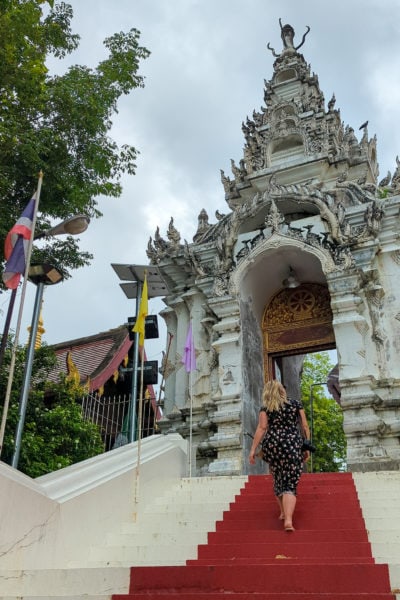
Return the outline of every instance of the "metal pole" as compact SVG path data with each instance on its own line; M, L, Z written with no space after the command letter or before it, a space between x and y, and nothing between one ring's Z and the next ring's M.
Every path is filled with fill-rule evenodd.
M35 342L37 333L44 288L44 282L40 281L37 285L34 308L32 319L29 344L26 360L24 375L19 408L19 418L16 431L14 452L12 460L12 467L17 468L19 460L22 436L24 425L28 399L29 393L32 370L35 347Z
M131 400L129 407L129 421L130 425L129 430L129 442L135 442L136 416L137 388L138 363L139 353L139 333L135 332L134 341L133 361L132 370L132 377ZM136 314L136 322L138 318L142 292L142 282L137 280Z
M317 386L321 386L326 385L326 382L317 382L310 385L310 437L311 443L313 440L314 419L313 400L313 388ZM311 452L311 460L310 462L311 472L313 472L313 455Z
M193 432L193 396L192 381L192 377L193 371L191 370L189 374L189 383L190 405L190 409L189 428L190 426L189 435L189 478L193 477L192 476L192 454Z
M313 385L311 385L310 390L310 438L312 443L313 437L313 428L314 424L313 419ZM310 463L310 470L312 474L313 472L313 453L311 453L310 458L311 458Z
M16 297L17 293L17 288L13 288L10 298L7 314L2 336L0 347L0 370L2 365L7 344L8 337L11 320Z
M11 293L10 300L8 304L8 308L7 313L6 320L4 324L3 335L1 336L0 353L0 370L3 363L4 354L6 350L7 343L8 337L8 333L10 330L10 325L15 303L15 299L17 296L17 288L14 288Z

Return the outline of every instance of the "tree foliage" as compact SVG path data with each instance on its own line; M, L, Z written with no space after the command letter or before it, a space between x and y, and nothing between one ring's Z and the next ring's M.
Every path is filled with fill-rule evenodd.
M326 386L320 384L326 382L330 370L334 367L327 352L306 355L303 365L301 384L302 400L310 426L313 431L313 441L317 449L312 458L313 472L333 472L346 469L346 440L343 429L343 415L340 406L328 395Z
M56 363L55 353L47 346L43 346L35 351L32 374L32 385L30 390L22 439L18 469L32 477L37 477L94 456L104 451L104 446L97 426L83 419L79 402L84 394L83 389L65 378L57 384L48 382L48 375ZM14 448L19 409L19 395L22 385L25 348L19 347L17 351L13 390L11 396L1 460L11 464ZM0 377L0 389L1 407L6 393L8 367L10 360L10 349L7 349Z
M100 195L118 197L121 193L121 177L123 173L135 174L137 150L128 144L120 146L108 136L119 97L143 85L143 77L138 73L140 61L148 56L150 52L139 44L140 32L133 28L126 33L119 32L103 41L109 55L94 68L76 65L72 66L62 75L51 75L45 65L49 55L61 59L78 47L79 36L71 32L72 7L58 0L2 0L0 4L0 196L1 202L0 239L4 239L7 232L19 216L36 187L38 171L43 170L44 176L37 226L40 231L49 228L52 219L61 220L80 212L92 217L100 216L96 198ZM47 260L51 260L68 275L68 270L87 264L91 258L90 254L79 251L76 239L70 237L64 242L57 241L45 250Z

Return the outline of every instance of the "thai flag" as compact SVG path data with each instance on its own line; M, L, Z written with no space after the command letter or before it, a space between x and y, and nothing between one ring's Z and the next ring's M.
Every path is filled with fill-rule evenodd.
M19 284L21 276L25 271L27 254L29 243L32 233L33 222L35 207L35 198L32 198L24 210L21 216L8 233L5 241L4 252L6 261L5 269L3 273L3 281L7 288L12 289L16 289Z

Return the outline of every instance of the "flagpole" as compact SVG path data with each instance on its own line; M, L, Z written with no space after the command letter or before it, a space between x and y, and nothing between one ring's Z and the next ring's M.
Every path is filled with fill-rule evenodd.
M141 447L142 431L143 399L144 377L144 345L141 349L141 369L140 390L139 399L138 422L138 434L137 457L136 477L135 486L135 504L138 504L139 488L140 462L141 462Z
M32 224L32 229L28 244L24 276L21 291L21 296L13 345L12 350L6 394L3 407L2 419L0 429L0 457L3 447L5 430L13 381L15 368L16 356L22 319L23 310L25 299L29 272L30 262L32 251L35 228L43 178L43 172L40 170L38 178L38 183L35 195L35 200Z
M2 365L7 344L8 337L10 325L14 307L16 297L17 293L17 288L13 288L11 294L8 309L3 331L0 347L0 370Z
M137 379L139 351L139 333L133 329L134 334L134 343L132 363L132 373L131 396L131 401L129 407L129 429L128 433L129 437L129 442L131 443L135 441L136 424L136 411L137 389ZM137 285L136 310L136 323L138 323L140 315L140 311L139 307L141 302L142 294L142 284L138 280Z
M141 375L139 400L138 423L139 423L138 432L137 459L135 474L134 495L134 503L136 507L138 503L139 482L141 451L142 417L143 409L143 395L144 373L144 349L145 331L146 317L148 313L148 295L147 274L147 270L144 270L144 276L143 287L142 287L139 311L138 311L135 325L132 331L136 333L135 340L135 346L134 361L136 359L136 364L133 365L137 375L137 353L140 346L141 356ZM134 406L136 406L136 395L134 399L135 403Z
M196 369L196 356L194 344L194 340L191 320L189 320L188 332L187 333L182 361L185 367L186 372L189 374L188 382L189 402L190 409L189 420L189 450L188 454L189 464L189 476L191 479L192 473L192 448L193 426L193 373Z
M193 375L193 371L190 371L189 376L189 383L190 405L190 415L189 424L190 428L189 435L189 478L193 477L192 476L192 443L193 421L193 394L192 385Z

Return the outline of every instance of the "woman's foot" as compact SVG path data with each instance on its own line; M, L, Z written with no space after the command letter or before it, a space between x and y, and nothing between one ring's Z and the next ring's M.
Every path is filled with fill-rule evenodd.
M281 513L278 518L283 521L284 519L285 518L283 513Z
M284 525L284 529L285 531L290 532L295 531L295 527L294 529L292 522L286 521L285 521Z

